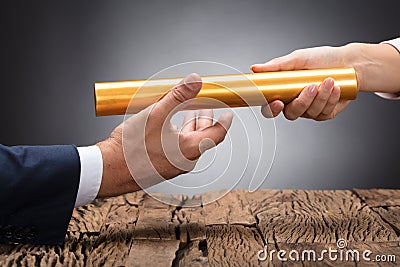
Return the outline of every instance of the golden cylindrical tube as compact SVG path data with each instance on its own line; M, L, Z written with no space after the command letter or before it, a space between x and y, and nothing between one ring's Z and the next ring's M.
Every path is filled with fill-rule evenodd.
M223 103L230 107L240 107L261 105L276 100L281 100L286 103L290 102L299 95L301 91L308 85L321 83L324 79L330 77L335 80L335 85L340 86L341 92L340 99L352 100L356 98L358 91L356 75L354 68L339 68L335 69L324 69L271 72L248 74L236 74L213 76L203 76L202 79L203 84L196 100L185 106L185 109L216 108L205 99L214 99ZM134 81L106 82L95 82L95 96L96 116L117 115L121 115L127 113L136 113L149 106L157 101L177 84L179 83L182 78L173 78L169 79L142 80ZM134 96L134 101L131 101Z

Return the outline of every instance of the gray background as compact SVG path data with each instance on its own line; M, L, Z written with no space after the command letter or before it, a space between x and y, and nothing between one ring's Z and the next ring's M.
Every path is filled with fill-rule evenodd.
M197 60L207 60L219 62L232 66L243 72L249 72L249 65L265 61L300 48L324 45L341 45L351 42L378 42L398 36L400 23L397 1L278 1L99 1L10 1L2 6L1 11L1 121L0 142L7 145L26 144L64 144L89 145L105 138L114 127L122 121L123 117L94 117L93 81L145 79L164 68L182 62ZM338 188L398 188L400 184L398 152L400 148L399 136L400 132L399 119L400 103L381 99L375 95L362 93L345 111L332 121L320 123L302 119L294 122L286 121L282 115L275 120L277 131L277 154L269 176L262 186L266 188L299 188L325 189ZM263 133L266 139L272 133Z

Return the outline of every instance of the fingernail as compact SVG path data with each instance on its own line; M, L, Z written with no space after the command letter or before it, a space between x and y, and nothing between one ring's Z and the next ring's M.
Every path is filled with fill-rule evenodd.
M187 76L184 79L184 83L189 89L193 90L197 90L197 87L199 86L196 86L199 81L195 78L194 79L195 75L198 76L197 74L191 74Z
M340 93L340 86L334 86L333 93L335 95L339 95Z
M317 85L313 84L314 85L310 85L308 88L308 95L311 96L315 96L315 95L317 91Z
M255 64L251 65L250 69L251 68L252 71L254 68L258 68L263 66L265 64Z
M330 91L332 88L334 84L334 80L332 78L329 78L325 79L325 80L323 84L323 86L326 91Z

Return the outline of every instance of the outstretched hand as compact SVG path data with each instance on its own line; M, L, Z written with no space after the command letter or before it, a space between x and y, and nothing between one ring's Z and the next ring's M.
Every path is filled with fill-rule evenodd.
M116 196L124 193L136 191L193 170L197 161L203 152L223 141L231 124L233 116L230 112L224 113L219 117L218 121L214 123L212 110L201 110L197 118L195 112L189 111L185 117L182 129L180 130L170 122L172 115L179 111L185 103L196 96L202 87L201 78L196 74L191 74L186 77L158 102L126 120L113 131L109 138L97 144L103 154L103 177L98 197Z

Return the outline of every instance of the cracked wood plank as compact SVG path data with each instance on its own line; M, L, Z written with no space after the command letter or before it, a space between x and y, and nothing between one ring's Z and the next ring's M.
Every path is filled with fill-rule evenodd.
M0 266L3 266L5 261L10 257L10 254L14 254L12 253L13 249L17 246L14 244L10 244L4 243L6 244L0 244Z
M100 228L104 225L105 218L108 213L110 208L113 201L112 199L97 199L91 203L77 208L73 210L73 213L69 224L68 231L77 232L85 232L96 233L100 232Z
M172 266L172 263L175 258L175 254L179 247L179 240L154 240L149 239L145 240L133 240L132 245L127 262L126 261L126 266L158 266L162 267L165 266Z
M267 244L268 250L313 248L322 249L329 245L334 246L337 238L345 238L349 243L350 248L369 249L376 254L400 256L396 233L399 229L399 207L396 202L400 194L400 190L371 190L371 192L358 190L354 193L347 191L261 190L254 192L234 191L215 204L203 207L185 207L204 202L208 197L215 197L212 192L190 198L180 195L164 195L159 198L173 200L176 206L166 205L141 192L103 200L98 200L93 204L75 211L63 246L36 246L12 244L0 244L0 266L22 265L27 266L125 266L129 265L202 266L229 265L238 266L258 265L297 266L334 266L333 262L281 262L276 259L274 261L258 262L256 253ZM378 262L370 263L361 262L356 266L377 266ZM386 263L381 266L392 266Z
M338 239L343 238L350 242L355 241L392 241L397 240L397 236L394 230L366 205L361 203L360 199L350 191L303 191L283 190L272 196L265 196L264 200L260 199L261 195L257 196L264 205L255 205L253 212L257 217L259 221L258 225L265 239L269 243L279 242L288 243L335 243Z
M184 247L176 253L176 257L174 261L172 266L182 266L201 267L210 266L208 258L207 244L205 239L203 240L197 240L190 242Z
M257 256L258 251L264 249L264 245L263 240L257 229L254 227L247 227L240 225L215 225L211 226L207 226L207 247L209 264L212 266L223 266L228 264L232 266L260 266Z
M137 207L142 204L143 200L144 200L145 194L143 191L136 191L138 192L129 193L124 195L125 201L130 204L129 205Z
M139 205L144 197L144 195L140 193L134 193L112 198L113 201L109 213L107 214L105 222L100 232L93 245L85 265L94 266L98 266L102 265L109 266L125 266L133 241L133 234L135 230L135 225L138 219Z
M200 207L187 207L189 208L184 208L177 210L174 214L174 219L181 223L177 226L178 228L179 238L182 243L188 243L195 240L204 240L206 237L206 229L204 213L203 209Z
M370 207L396 206L400 206L400 190L380 189L372 189L368 190L362 189L354 189L353 191Z
M13 249L9 252L8 257L0 258L0 266L84 266L85 261L90 252L91 247L94 243L95 237L85 234L81 234L74 232L68 232L65 242L63 246L45 246L43 245L39 246L25 245L20 244L14 245Z
M113 198L113 202L102 228L101 229L101 234L108 234L112 235L114 234L118 235L122 235L122 238L127 238L131 236L135 228L135 225L138 219L139 206L132 204L128 199L127 195L123 195L118 197Z
M387 223L396 231L397 235L400 236L400 207L396 206L392 207L373 207L372 210L374 211Z
M177 239L176 234L177 236L176 230L180 223L176 220L173 219L173 214L176 209L176 207L165 204L159 201L148 195L144 195L144 196L141 208L139 210L138 218L135 227L134 235L134 239L176 240Z
M214 192L206 193L202 196L206 203L209 203L209 204L204 205L205 223L207 226L214 225L232 225L236 224L248 226L253 226L256 224L256 220L250 209L250 205L246 197L247 191L241 190L235 190L216 200L210 203L211 200L216 198L216 193Z
M195 240L205 240L206 236L206 230L204 209L200 206L202 202L202 195L196 195L191 198L187 197L184 197L182 203L183 208L177 208L173 214L173 219L178 221L180 223L179 226L178 233L181 243L188 243Z
M140 201L140 193L133 196L128 195L101 200L97 200L93 203L79 208L74 211L64 244L61 246L45 246L15 245L9 244L3 247L8 249L8 257L0 252L0 266L7 266L19 265L26 266L73 266L124 265L131 246L131 239L137 217L138 208L137 206Z

